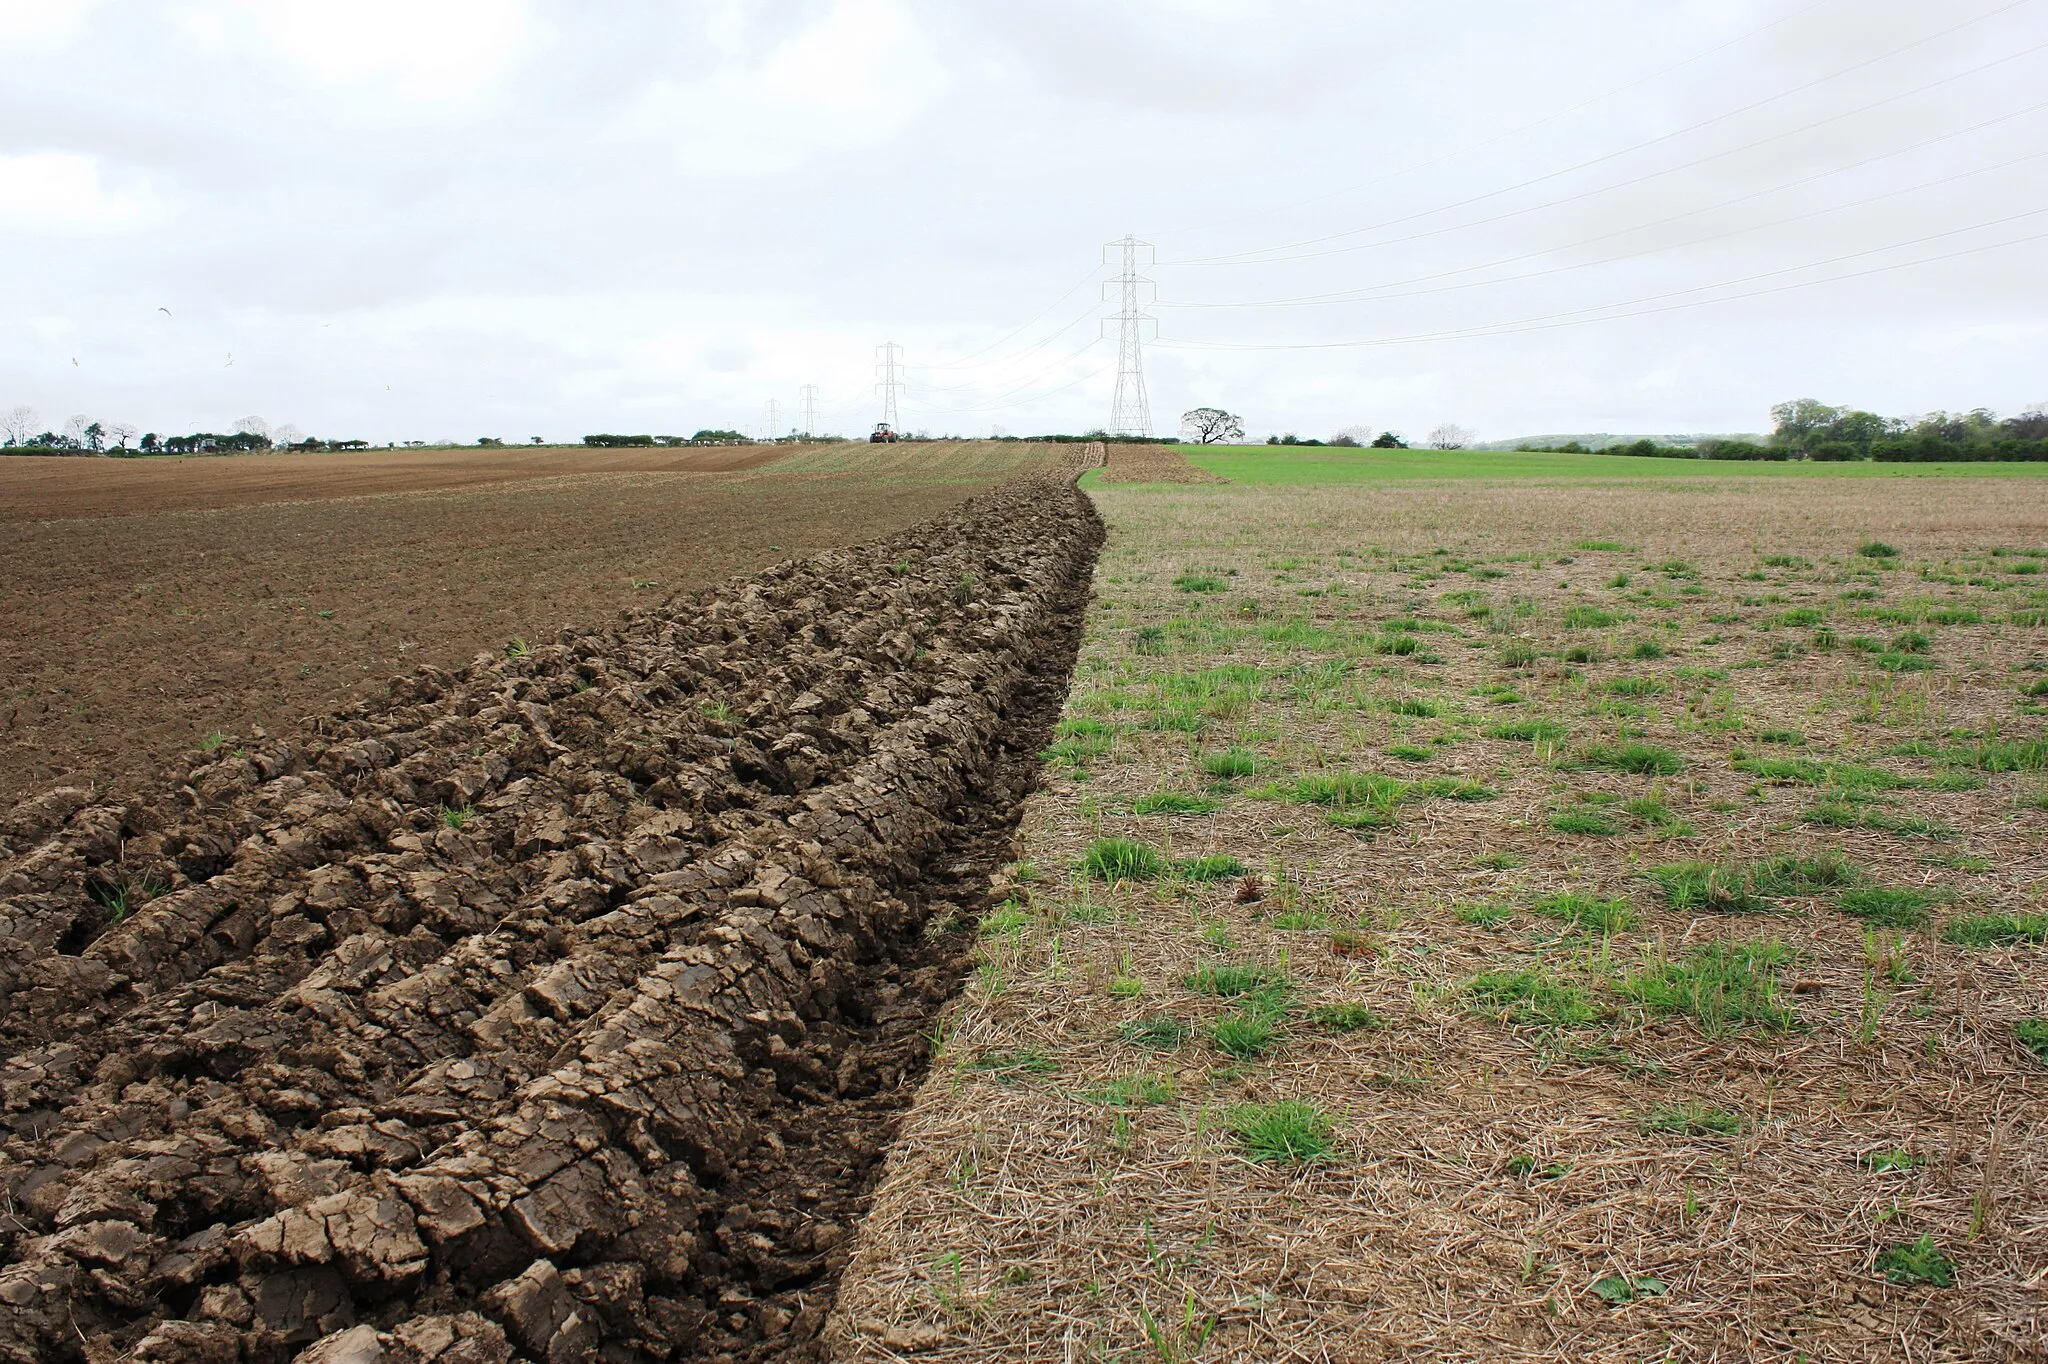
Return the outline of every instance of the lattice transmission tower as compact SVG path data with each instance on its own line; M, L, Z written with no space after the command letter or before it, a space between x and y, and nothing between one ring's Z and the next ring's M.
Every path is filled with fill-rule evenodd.
M1119 312L1103 321L1118 323L1119 357L1118 372L1108 430L1113 434L1151 436L1149 405L1142 368L1141 325L1157 320L1140 309L1140 289L1154 289L1154 282L1140 274L1139 252L1146 253L1145 266L1154 262L1153 245L1128 236L1104 247L1105 262L1113 251L1120 253L1121 274L1103 284L1104 298L1112 287L1119 290Z
M800 390L802 407L804 412L802 433L807 439L816 435L816 412L818 387L814 384L804 384Z
M876 347L878 357L877 368L878 377L877 390L884 396L881 421L893 431L898 426L898 391L902 385L900 359L901 347L891 341Z
M779 439L779 410L777 400L770 398L767 405L767 439L772 442Z

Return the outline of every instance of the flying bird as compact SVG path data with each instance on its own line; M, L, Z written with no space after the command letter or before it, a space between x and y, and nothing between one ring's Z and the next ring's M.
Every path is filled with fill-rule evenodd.
M77 361L76 357L72 357L72 362L75 368L77 367L79 362Z
M223 367L231 367L233 363L233 354L229 352L226 362Z
M172 316L171 310L160 305L158 311L164 312L166 316Z

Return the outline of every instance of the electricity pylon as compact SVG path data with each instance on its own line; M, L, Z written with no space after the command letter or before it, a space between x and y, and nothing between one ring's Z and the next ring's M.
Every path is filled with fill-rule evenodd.
M883 397L882 422L892 430L896 429L898 422L898 391L901 386L899 357L902 348L892 341L876 347L878 357L877 370L880 377L876 387Z
M1141 325L1157 320L1140 310L1139 288L1154 288L1154 282L1139 274L1138 252L1147 252L1147 266L1154 260L1152 245L1128 236L1104 246L1105 261L1110 251L1120 251L1121 272L1116 279L1103 282L1104 298L1112 285L1120 290L1120 310L1104 322L1115 321L1119 326L1119 360L1109 430L1112 434L1151 436L1148 399L1142 370Z

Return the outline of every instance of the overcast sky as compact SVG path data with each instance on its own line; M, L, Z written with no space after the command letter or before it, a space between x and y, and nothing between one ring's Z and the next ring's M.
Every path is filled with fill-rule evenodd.
M158 431L222 430L249 413L328 437L570 439L598 430L686 434L703 426L799 425L801 384L819 387L819 428L857 434L878 417L874 347L894 339L910 367L903 425L962 434L1085 429L1108 420L1117 348L1101 335L1104 242L1134 233L1158 248L1145 369L1155 430L1199 403L1240 411L1253 434L1463 423L1492 438L1542 432L1759 431L1770 403L1803 395L1895 414L2048 401L2048 0L1469 0L1453 5L1357 0L1020 0L756 0L752 4L485 0L0 0L0 409L28 403L53 427L75 412Z

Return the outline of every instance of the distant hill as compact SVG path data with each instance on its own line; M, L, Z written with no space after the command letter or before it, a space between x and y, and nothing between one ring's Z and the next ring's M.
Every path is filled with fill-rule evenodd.
M1668 446L1695 447L1702 441L1713 440L1747 441L1760 444L1768 442L1768 435L1755 433L1616 434L1616 433L1591 433L1535 435L1477 443L1471 448L1504 451L1513 450L1521 446L1553 447L1575 442L1595 451L1645 440Z

